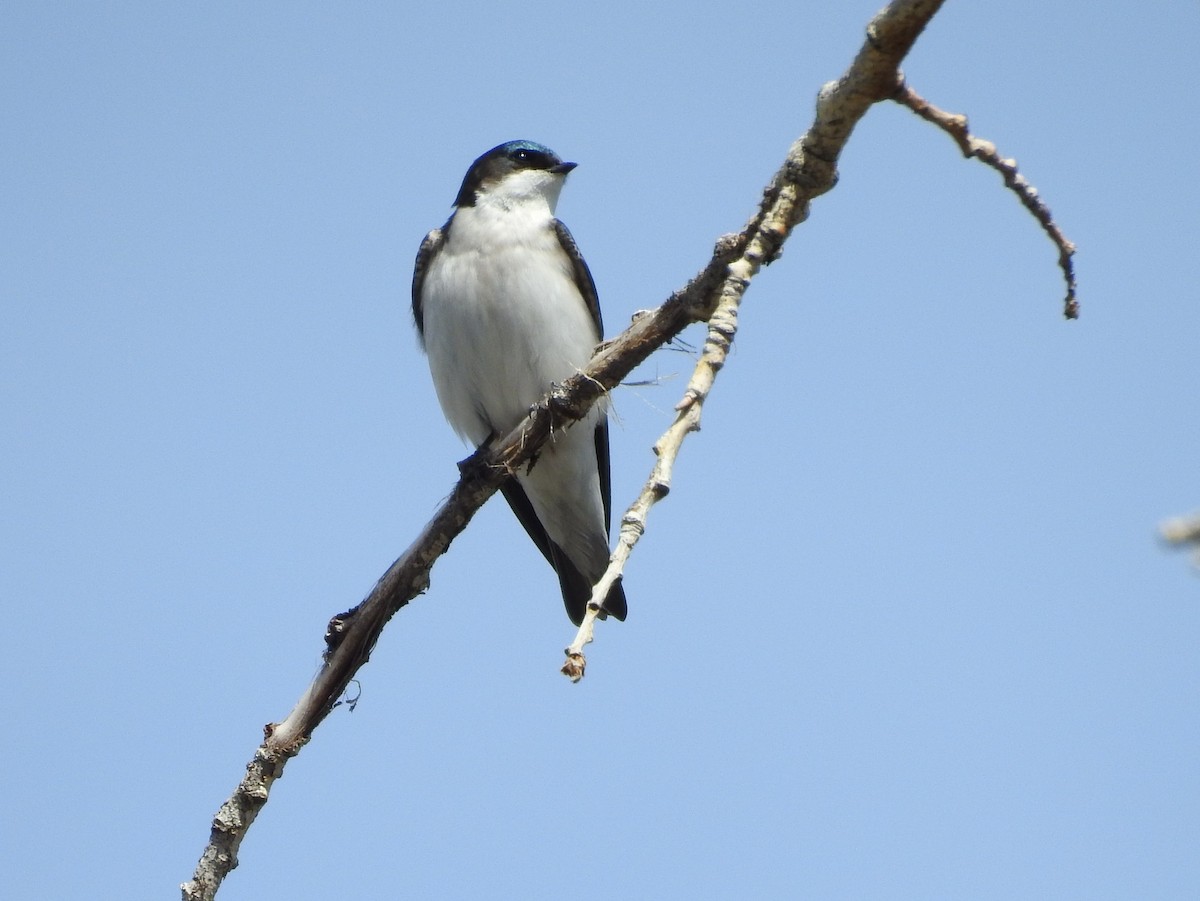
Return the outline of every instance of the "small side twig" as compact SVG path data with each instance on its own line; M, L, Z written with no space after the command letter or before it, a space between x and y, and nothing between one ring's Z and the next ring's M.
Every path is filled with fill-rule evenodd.
M593 640L595 624L600 612L600 605L611 587L622 574L634 547L644 533L649 510L670 492L674 464L687 435L700 429L702 406L712 387L718 371L723 367L737 330L737 317L741 294L726 291L708 322L708 334L705 345L682 398L675 406L676 415L671 425L654 444L656 461L645 484L622 518L618 541L607 569L595 587L584 618L572 643L565 649L566 659L560 671L575 683L585 675L586 662L582 648Z
M1002 158L992 142L975 137L970 133L967 116L947 112L929 103L901 80L893 99L927 121L945 131L956 143L965 157L977 159L1000 173L1006 186L1016 194L1022 203L1037 220L1059 251L1059 266L1063 273L1067 289L1064 304L1064 316L1068 319L1077 319L1079 314L1076 279L1072 258L1077 248L1063 233L1054 220L1051 211L1041 199L1036 188L1019 172L1016 161L1010 158Z

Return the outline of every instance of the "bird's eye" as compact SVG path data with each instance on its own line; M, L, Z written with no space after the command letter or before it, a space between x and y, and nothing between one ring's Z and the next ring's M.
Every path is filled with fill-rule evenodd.
M521 168L550 169L556 162L551 155L545 152L529 148L516 148L509 153L509 158Z

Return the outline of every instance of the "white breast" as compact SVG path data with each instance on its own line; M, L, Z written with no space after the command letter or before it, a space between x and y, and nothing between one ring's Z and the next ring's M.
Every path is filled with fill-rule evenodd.
M547 203L528 202L502 208L486 203L457 210L445 245L429 266L423 289L424 339L437 394L445 415L457 432L476 446L495 432L504 432L515 426L552 385L575 373L587 362L600 338L574 281L572 267L553 230L551 209Z

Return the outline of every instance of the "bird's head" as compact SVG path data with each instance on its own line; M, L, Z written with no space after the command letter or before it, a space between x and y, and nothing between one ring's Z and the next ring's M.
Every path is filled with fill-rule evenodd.
M544 199L553 210L567 174L576 167L576 163L563 161L558 155L543 145L528 140L515 140L496 146L476 159L467 172L455 202L455 207L471 207L484 197L506 206L534 199Z

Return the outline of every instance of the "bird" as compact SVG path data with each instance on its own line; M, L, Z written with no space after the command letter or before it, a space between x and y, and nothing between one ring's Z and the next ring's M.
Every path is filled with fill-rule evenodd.
M569 230L554 214L567 175L576 167L540 143L518 139L498 145L477 158L466 172L447 223L426 235L417 254L412 285L412 310L419 341L426 354L440 408L454 430L477 449L518 425L553 385L582 370L603 338L602 319L594 280ZM611 487L607 409L598 402L581 421L554 434L529 466L508 477L500 490L528 535L556 572L566 612L575 626L581 623L594 586L606 570L610 556ZM619 578L602 602L598 616L625 620L628 606Z

